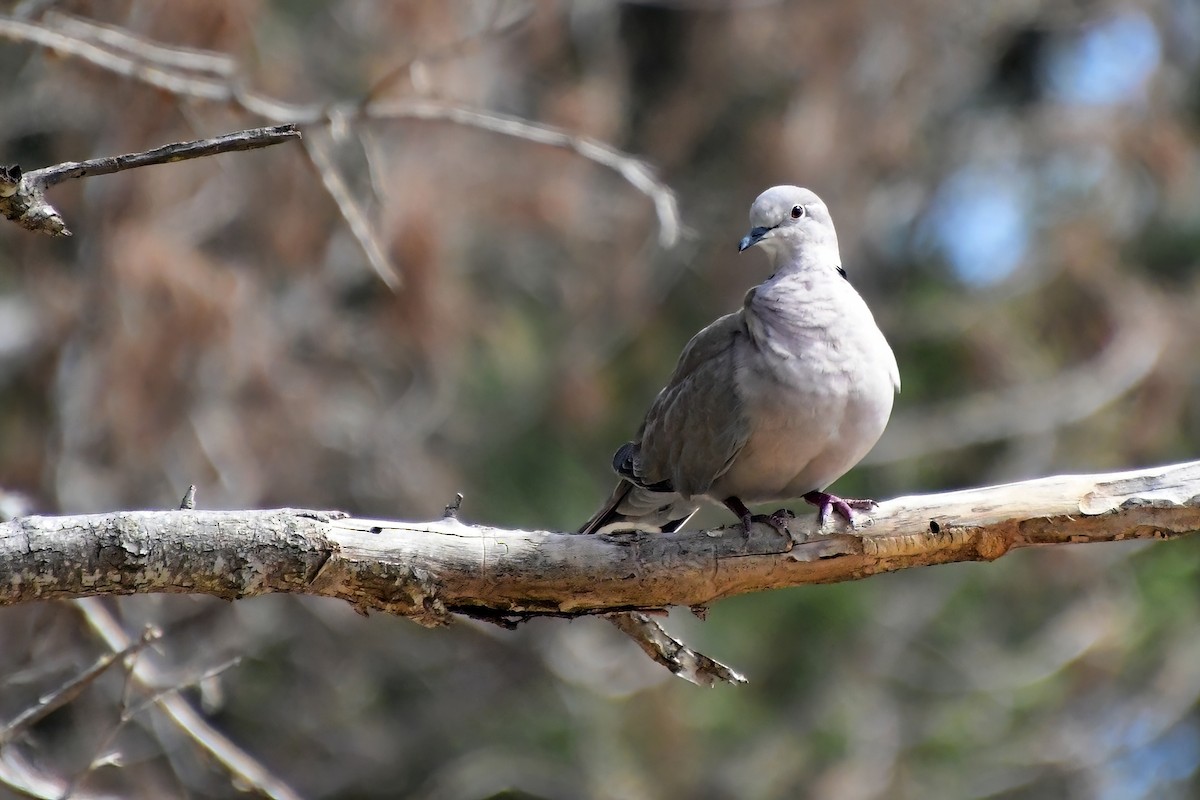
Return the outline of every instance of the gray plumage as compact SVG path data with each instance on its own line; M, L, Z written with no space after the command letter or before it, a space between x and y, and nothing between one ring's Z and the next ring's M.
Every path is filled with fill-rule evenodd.
M634 440L618 449L613 466L622 479L608 500L580 531L586 533L633 529L671 532L683 525L705 499L726 505L749 527L747 504L803 498L819 506L822 522L831 507L849 519L851 507L862 507L870 501L845 501L823 491L864 457L884 431L900 381L895 357L865 303L844 275L834 227L825 204L811 190L779 185L758 196L750 211L751 232L742 240L739 250L757 247L767 252L774 274L747 293L742 308L711 323L688 342L671 377L650 408Z

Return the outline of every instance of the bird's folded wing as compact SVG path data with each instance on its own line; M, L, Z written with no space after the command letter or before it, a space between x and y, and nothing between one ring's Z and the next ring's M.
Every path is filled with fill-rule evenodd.
M701 331L688 343L668 384L658 395L643 424L634 467L639 484L650 485L665 482L685 497L704 495L715 480L725 472L749 437L750 426L738 387L738 358L749 342L743 314L738 312L719 319Z

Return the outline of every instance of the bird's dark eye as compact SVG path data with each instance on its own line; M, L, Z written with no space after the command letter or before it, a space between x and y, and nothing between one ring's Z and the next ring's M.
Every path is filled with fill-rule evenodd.
M795 205L791 210L791 217L794 219L798 219L806 215L806 208L802 205Z

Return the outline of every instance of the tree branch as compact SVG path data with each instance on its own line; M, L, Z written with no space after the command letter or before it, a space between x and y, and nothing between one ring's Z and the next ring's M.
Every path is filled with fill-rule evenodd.
M456 612L510 625L534 615L571 616L704 605L725 597L781 587L852 580L906 568L959 561L993 560L1016 548L1070 543L1169 538L1200 531L1200 465L1199 461L1124 473L1056 477L949 493L899 498L882 503L854 532L847 526L818 532L809 521L806 540L793 544L763 524L744 537L739 527L661 534L625 533L590 536L467 525L452 516L433 522L407 522L339 517L335 514L289 509L258 511L142 511L59 517L25 517L0 525L0 606L45 598L157 592L202 593L233 599L280 591L343 598L362 611L373 609L406 616L431 627L448 623ZM670 655L674 645L662 642L658 653ZM635 639L645 648L656 632ZM807 523L795 520L794 532Z
M214 727L181 693L182 685L171 685L162 679L156 666L145 658L140 658L129 665L132 678L153 691L153 696L146 702L154 704L212 758L227 769L240 785L270 800L299 800L302 796ZM113 651L125 652L134 644L116 618L95 597L78 600L77 605L91 627ZM122 722L140 709L122 711ZM67 791L62 796L71 796Z
M98 158L81 162L67 162L25 173L17 166L0 167L0 214L30 230L57 236L71 235L58 211L45 200L44 191L66 180L113 173L134 168L215 155L222 153L262 148L300 137L300 132L291 124L240 131L206 139L169 144L143 152Z
M647 163L598 140L528 120L453 103L429 100L377 102L394 80L390 72L358 102L301 104L291 103L248 89L237 77L236 68L228 56L217 52L170 48L125 32L114 34L111 29L81 18L53 15L59 29L0 15L0 39L32 43L66 57L78 58L110 72L132 79L176 96L229 105L277 123L332 126L334 122L377 120L413 120L451 123L566 150L613 171L653 202L659 225L659 243L672 248L680 238L679 206L672 190L660 181Z
M0 729L0 749L21 736L29 729L55 711L71 702L113 665L139 652L149 644L161 638L161 632L149 627L140 637L119 650L102 655L92 666L70 679L62 686L50 693L39 698L37 704L27 709Z

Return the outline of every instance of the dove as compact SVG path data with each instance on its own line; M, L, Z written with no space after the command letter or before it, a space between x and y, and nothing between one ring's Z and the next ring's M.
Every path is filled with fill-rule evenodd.
M865 456L883 433L901 382L895 356L865 302L851 284L842 265L835 228L825 203L809 189L786 185L769 188L754 201L750 211L750 231L738 244L739 253L755 247L766 254L773 273L746 294L741 308L709 324L687 343L666 386L658 393L634 439L617 449L612 466L621 479L610 497L579 532L598 533L620 530L670 532L681 528L705 500L725 506L737 517L747 535L753 522L764 521L786 535L791 512L783 508L769 515L753 515L747 506L801 498L816 506L821 527L832 510L854 525L854 510L869 510L873 501L841 498L825 490Z

